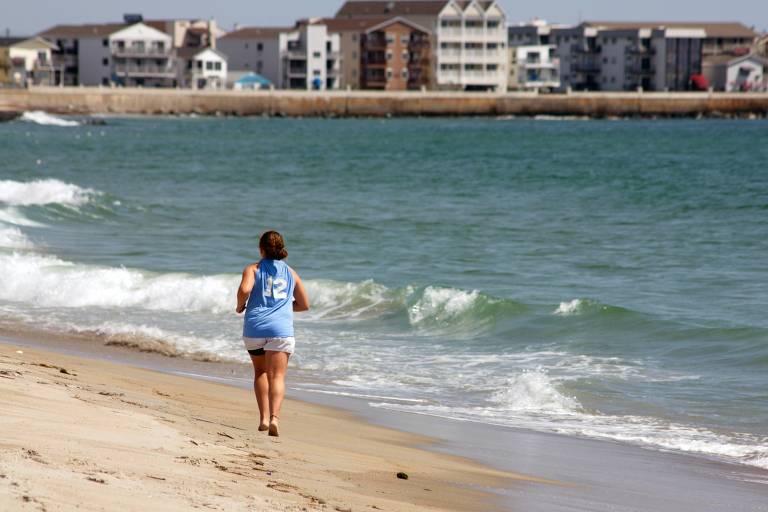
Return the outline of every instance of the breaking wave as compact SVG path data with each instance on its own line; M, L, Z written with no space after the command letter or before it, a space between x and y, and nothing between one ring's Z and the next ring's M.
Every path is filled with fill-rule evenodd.
M21 206L58 204L74 206L78 206L86 203L93 197L100 194L97 191L72 184L66 183L56 179L39 179L28 182L21 182L9 180L0 180L0 202L8 205Z
M64 127L72 127L81 125L78 121L64 119L50 114L43 111L28 111L23 113L20 119L24 121L42 125Z

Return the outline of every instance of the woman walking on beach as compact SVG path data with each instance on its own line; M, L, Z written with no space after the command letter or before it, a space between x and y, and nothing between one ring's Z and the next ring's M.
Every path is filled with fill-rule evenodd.
M309 310L308 298L299 275L283 261L288 255L282 235L275 231L267 231L260 237L259 246L261 261L249 265L244 269L237 295L237 314L245 311L243 337L246 349L249 353L254 367L254 388L260 414L259 431L268 430L269 436L279 436L279 414L285 391L284 381L289 357L295 347L293 313Z

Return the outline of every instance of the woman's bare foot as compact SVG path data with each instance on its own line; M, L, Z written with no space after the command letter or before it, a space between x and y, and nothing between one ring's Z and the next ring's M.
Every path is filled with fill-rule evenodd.
M269 425L265 422L263 422L259 425L258 430L259 431L266 431L269 429Z
M272 415L270 419L270 423L268 427L268 435L270 436L279 437L279 432L278 423L279 417L275 415Z

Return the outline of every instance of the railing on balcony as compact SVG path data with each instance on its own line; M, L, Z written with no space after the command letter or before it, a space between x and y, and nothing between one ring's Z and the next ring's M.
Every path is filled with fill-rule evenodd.
M284 52L284 55L287 59L292 60L306 60L307 56L306 52L295 50L288 50Z
M596 73L600 71L600 67L599 63L592 61L577 61L572 64L573 69L577 72L588 73Z
M175 68L167 66L143 65L132 65L115 65L114 72L119 75L127 74L134 75L158 75L167 76L175 74Z
M163 47L144 46L140 47L130 46L126 46L122 47L114 45L112 48L113 55L120 57L156 57L154 58L170 57L170 49Z
M580 44L572 45L572 52L580 54L593 54L600 53L602 49L599 45L584 44L578 45Z
M655 69L651 66L637 65L631 65L627 67L626 71L631 74L640 75L650 75L655 73Z

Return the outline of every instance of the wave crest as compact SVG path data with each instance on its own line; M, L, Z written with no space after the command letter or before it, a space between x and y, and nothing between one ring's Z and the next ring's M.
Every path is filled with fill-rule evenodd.
M0 202L10 205L20 206L58 204L76 206L84 204L100 193L92 189L84 188L55 179L40 179L28 182L21 182L9 180L0 180Z
M28 111L23 113L20 119L23 121L29 122L41 125L64 127L70 127L79 126L80 122L60 118L43 111Z

